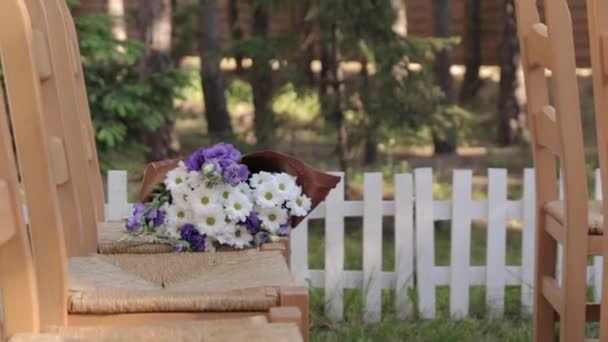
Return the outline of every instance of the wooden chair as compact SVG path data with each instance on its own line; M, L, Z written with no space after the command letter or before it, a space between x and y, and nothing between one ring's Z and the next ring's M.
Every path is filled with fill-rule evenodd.
M47 118L60 118L57 96L57 79L45 34L37 28L45 24L46 16L36 17L32 26L23 0L8 0L0 2L0 49L15 142L27 202L38 286L58 295L39 297L41 326L135 324L193 320L236 318L264 315L280 321L297 321L306 341L308 337L308 289L295 286L284 258L279 252L243 252L221 253L135 255L98 255L68 258L62 216L73 214L64 204L59 194L72 180L62 135L47 127L59 124ZM283 310L279 316L273 315L273 310L296 306L301 314L295 315ZM66 197L73 196L73 192L66 192Z
M71 215L78 214L81 224L77 226L77 218L72 218L72 224L67 224L66 230L70 232L67 241L68 256L86 255L97 252L105 254L142 253L164 253L172 251L172 246L165 244L154 244L144 241L118 242L124 231L124 222L106 222L104 212L104 200L103 183L101 178L90 111L84 81L80 54L74 22L65 1L61 0L42 1L38 0L27 0L28 10L34 18L47 17L47 22L34 20L34 24L41 35L50 42L49 52L52 62L50 66L60 87L55 87L61 111L52 111L58 116L50 116L49 120L59 122L63 120L66 124L54 131L66 142L65 154L72 176L72 180L80 208ZM263 251L279 251L288 259L289 251L288 239L279 243L269 243L262 246ZM66 204L66 209L71 206ZM52 83L48 87L54 87Z
M39 299L64 295L52 292L55 288L37 286L33 257L29 243L28 233L23 214L16 164L13 154L10 131L5 110L4 93L0 84L0 292L2 299L4 316L0 333L0 339L11 337L10 342L49 341L144 341L190 341L194 339L209 341L241 341L246 338L253 341L301 341L302 337L296 325L292 323L269 323L265 317L259 316L232 321L226 320L210 322L186 322L174 324L150 325L131 327L79 327L51 326L45 327L46 332L40 335L41 321ZM296 307L274 308L271 312L271 317L279 320L289 316L299 316L299 311Z
M587 0L587 7L590 49L594 95L595 113L598 150L602 183L602 199L608 199L608 86L607 80L608 74L608 5L607 1ZM600 319L600 341L608 342L608 256L604 252L602 300ZM608 212L608 201L603 201L602 208L604 213ZM608 252L608 235L604 235L604 241L605 251ZM602 232L606 230L607 221L602 218Z
M534 341L552 341L555 337L555 323L560 316L560 341L583 341L585 334L585 320L598 320L599 312L597 305L586 305L586 278L587 256L592 255L602 255L601 216L601 203L588 201L588 188L576 71L571 17L566 0L543 0L546 22L541 24L535 0L516 0L517 19L527 97L528 116L532 134L532 147L536 171L537 211L536 264L534 312ZM562 280L561 286L556 278L557 242L563 246ZM559 186L557 160L563 173L564 201L558 201ZM545 75L546 68L552 72L551 86L553 105L550 104L549 88Z

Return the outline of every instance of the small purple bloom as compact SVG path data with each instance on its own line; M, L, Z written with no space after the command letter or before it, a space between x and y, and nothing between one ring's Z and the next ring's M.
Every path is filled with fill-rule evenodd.
M226 167L223 171L223 177L224 183L234 186L238 184L247 180L249 176L249 171L246 165L240 164L234 162Z
M132 215L127 221L126 225L126 229L131 232L136 230L140 228L144 225L144 214L147 209L147 206L141 203L136 203L134 206L134 210Z
M277 235L280 236L288 236L290 233L292 229L292 220L290 217L286 223L281 225L277 231Z
M204 162L204 159L203 154L204 148L200 148L185 159L184 162L189 171L200 171Z
M216 160L206 160L202 166L201 170L203 170L203 173L207 176L212 176L216 174L220 174L222 171L222 167L218 161Z
M188 242L192 251L197 252L204 252L205 248L205 241L206 235L201 235L199 231L191 224L185 224L181 229L180 233L182 240Z
M150 208L150 209L146 215L146 221L147 223L151 222L153 223L153 227L156 228L164 224L165 220L165 217L166 213L162 210L154 208Z
M270 241L271 239L270 235L268 233L261 231L254 236L254 241L255 245L259 246Z
M249 216L248 216L244 222L244 224L249 233L253 235L257 234L260 231L261 227L261 222L257 214L258 213L256 213L252 211Z
M207 160L227 160L238 161L241 157L241 153L232 145L221 142L209 148L203 150L201 153L204 159L203 162Z

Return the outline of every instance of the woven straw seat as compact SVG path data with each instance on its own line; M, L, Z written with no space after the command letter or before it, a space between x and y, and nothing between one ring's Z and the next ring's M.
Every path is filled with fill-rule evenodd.
M603 220L604 222L603 214L602 201L588 201L588 224L589 234L594 235L603 235ZM547 214L548 214L560 223L563 224L565 221L565 213L563 201L553 201L546 204L544 208Z
M279 287L295 286L283 256L278 252L260 252L251 250L238 252L140 255L131 254L111 255L101 255L71 258L69 264L70 274L69 313L88 314L142 313L149 312L203 312L264 311L279 304Z
M100 222L97 226L99 246L98 244L99 253L106 254L145 254L168 253L173 252L173 247L169 244L149 238L137 238L130 241L126 241L118 242L125 233L125 221L109 221L107 222Z
M301 341L302 339L296 324L278 323L269 324L264 317L254 317L247 319L210 321L202 322L189 322L173 324L155 325L144 325L129 327L66 327L56 328L47 334L23 334L14 336L10 341L15 342L102 342L129 342L134 341L177 342L222 341L271 341Z

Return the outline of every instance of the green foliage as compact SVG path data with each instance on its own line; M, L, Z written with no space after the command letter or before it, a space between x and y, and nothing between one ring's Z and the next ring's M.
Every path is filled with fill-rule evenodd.
M444 106L446 98L441 89L434 84L431 67L435 52L458 43L459 39L439 39L408 36L403 37L394 32L393 25L398 16L390 0L365 0L359 1L334 0L320 2L318 14L325 42L330 47L332 30L339 30L339 46L345 58L362 60L375 66L375 73L369 74L368 83L359 82L347 90L350 101L347 104L348 127L352 141L363 141L372 131L378 144L406 144L430 142L430 130L440 135L456 131L460 131L470 116L468 112L457 106ZM369 15L373 12L373 20Z
M144 147L139 143L142 129L154 131L163 126L168 118L177 114L172 103L179 92L175 90L186 85L187 79L181 71L173 69L161 74L154 74L147 79L142 79L139 70L139 61L143 54L143 46L141 42L131 40L121 41L114 38L111 28L111 18L107 16L88 16L75 19L78 33L90 106L95 125L96 138L99 150L102 154L118 147L123 151L139 151Z

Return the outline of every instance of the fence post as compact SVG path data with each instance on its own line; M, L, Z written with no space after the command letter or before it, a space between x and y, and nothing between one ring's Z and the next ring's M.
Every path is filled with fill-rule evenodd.
M336 188L332 190L326 199L325 238L325 295L326 303L325 310L327 317L333 320L338 321L343 319L344 266L344 173L333 173L342 179Z
M409 292L414 286L414 238L413 215L413 178L411 174L397 174L395 177L395 266L396 279L395 288L395 310L398 319L406 319L413 316L413 309L412 302L409 297Z
M471 214L472 170L455 170L453 174L452 213L451 243L450 288L450 316L454 319L461 319L468 316L469 305L470 280L468 275L470 267L471 221Z
M309 278L308 259L308 219L304 219L297 227L298 228L291 231L289 242L290 240L290 246L291 256L290 258L292 274L296 283L300 286L306 286Z
M129 213L127 182L127 171L108 171L108 200L106 217L110 221L114 221L124 219Z
M364 304L364 320L368 323L376 323L381 320L382 302L381 294L382 294L381 280L382 272L382 218L383 182L381 173L365 173L364 178L363 246L363 288L365 301Z
M415 214L416 230L415 234L416 242L416 259L418 306L419 312L421 317L427 319L433 319L436 315L436 293L434 277L435 265L435 252L434 229L433 206L433 176L432 169L429 168L415 169Z
M593 276L594 298L596 303L600 303L602 296L603 267L603 256L593 256ZM600 201L603 199L602 186L602 181L601 176L600 169L595 169L594 186L594 193L595 199Z
M505 281L506 271L506 243L507 221L507 173L506 169L489 169L488 174L488 216L486 277L486 303L489 310L489 316L492 318L502 318L504 311Z
M535 255L535 235L536 219L535 174L533 169L524 169L524 176L522 206L522 219L523 223L522 240L522 262L521 271L522 275L521 296L522 310L527 314L532 313L533 302Z

